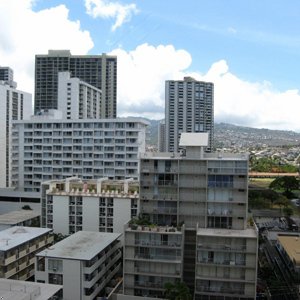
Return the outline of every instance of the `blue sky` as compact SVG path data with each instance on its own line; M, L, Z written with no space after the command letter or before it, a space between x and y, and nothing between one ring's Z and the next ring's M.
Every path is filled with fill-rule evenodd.
M47 53L47 49L71 49L72 54L99 54L104 52L118 55L118 115L136 115L159 119L163 117L164 107L164 81L168 79L180 79L184 76L191 75L200 80L207 80L215 82L215 120L255 127L263 127L275 129L288 129L300 131L300 124L298 114L300 107L299 83L298 76L300 60L300 2L295 0L285 1L271 0L214 0L210 1L194 0L179 1L175 0L112 1L96 0L0 0L0 65L10 65L14 68L19 87L33 92L33 78L34 54ZM23 22L19 27L9 19L18 19ZM24 44L26 38L25 55L20 49ZM41 32L46 32L48 38L41 38Z

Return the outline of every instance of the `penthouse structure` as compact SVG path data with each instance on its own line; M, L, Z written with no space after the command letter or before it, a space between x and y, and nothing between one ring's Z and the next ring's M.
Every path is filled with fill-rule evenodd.
M13 123L12 158L12 169L11 184L19 190L30 192L40 192L40 186L43 181L62 179L76 175L84 180L96 179L104 177L111 179L121 180L129 178L138 179L139 153L145 152L145 139L147 123L141 119L129 118L94 120L65 120L48 118L41 116L28 121L17 121Z
M29 119L32 112L32 99L31 94L21 91L16 89L16 84L12 84L13 78L11 72L13 71L9 68L5 68L1 67L0 72L2 69L2 75L0 74L0 100L1 104L0 117L0 124L1 128L0 135L1 144L0 145L0 188L10 187L11 165L12 155L11 151L12 131L12 122L15 120L24 120ZM4 72L8 70L8 73Z
M144 153L141 158L140 169L140 209L142 218L138 223L133 221L125 227L124 270L124 295L163 297L165 289L164 285L168 282L175 283L181 280L187 284L195 300L223 298L228 299L255 299L256 295L257 252L258 238L257 229L247 225L248 197L248 158L246 154L205 153L204 148L208 143L208 133L182 133L180 145L185 149L185 153ZM147 225L143 226L143 219Z
M184 80L172 80L166 81L165 86L165 151L170 152L178 152L180 149L179 144L181 133L187 132L190 133L205 132L209 133L209 139L206 151L210 152L213 148L214 134L214 84L209 82L198 81L190 77L184 77Z
M81 300L88 300L99 299L96 297L106 296L105 287L117 276L121 269L121 244L118 240L121 234L111 233L103 233L80 231L57 243L53 246L41 252L36 255L36 264L35 281L53 284L58 284L63 286L63 295L64 299Z
M116 118L117 112L117 105L116 101L117 93L117 60L116 56L110 56L105 54L99 55L71 55L70 50L49 50L47 55L36 55L35 60L35 97L34 112L37 113L42 110L53 109L58 109L58 73L67 71L71 73L71 77L78 78L82 81L102 91L101 111L101 118Z
M0 232L0 277L3 278L21 280L26 280L34 275L35 254L40 251L51 245L53 241L53 237L50 233L52 229L31 227L14 226L1 231Z
M71 78L70 72L58 72L58 110L62 112L63 119L99 119L102 117L101 108L101 94L102 94L101 90L89 84L82 81L78 78Z
M16 88L18 83L14 82L14 75L13 70L9 67L1 67L0 65L0 81L4 81L4 83L8 85L12 88Z
M84 181L78 178L68 178L64 180L55 180L42 183L42 196L41 200L42 210L42 227L53 228L54 233L60 233L66 235L72 234L78 231L114 232L117 233L123 232L124 224L128 222L131 218L137 217L139 209L138 182L130 179L126 180L110 180L106 178Z

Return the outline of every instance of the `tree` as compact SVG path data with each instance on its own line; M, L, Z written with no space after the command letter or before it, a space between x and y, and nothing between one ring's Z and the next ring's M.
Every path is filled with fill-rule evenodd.
M165 289L165 295L166 299L173 300L191 300L192 298L190 291L186 284L183 282L175 282L174 284L170 282L167 282L164 287Z
M270 183L269 187L274 190L284 190L284 192L283 194L289 198L293 195L292 190L298 190L299 188L299 182L296 177L290 176L282 176L284 177L279 177Z
M285 207L283 210L284 215L290 217L292 214L293 216L293 209L290 207Z
M21 208L24 210L32 210L32 209L29 205L25 205Z

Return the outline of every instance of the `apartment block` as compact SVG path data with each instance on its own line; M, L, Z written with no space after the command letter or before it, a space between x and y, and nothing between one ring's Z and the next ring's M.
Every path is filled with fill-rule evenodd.
M227 299L255 299L256 295L257 254L258 236L257 228L249 225L247 221L248 202L248 154L206 153L205 148L208 144L208 133L182 133L180 145L185 151L181 153L144 153L141 158L140 169L140 209L142 218L139 222L133 220L125 229L124 268L124 294L134 296L164 297L164 284L168 282L175 283L179 281L185 282L189 288L194 300ZM145 219L147 226L140 226Z
M161 120L159 123L158 128L158 152L166 152L166 127L165 120Z
M179 144L181 133L205 132L209 133L209 142L206 148L208 152L213 149L214 133L214 84L209 82L198 81L190 77L184 77L184 80L170 80L165 82L165 138L166 142L165 147L165 151L172 152L178 152L180 149Z
M102 117L101 108L101 94L102 94L101 90L89 84L82 81L78 78L71 78L70 72L58 72L58 110L62 112L63 119L99 119Z
M123 232L124 224L138 215L139 207L138 182L131 179L123 180L110 180L106 178L84 181L75 177L62 180L55 180L42 183L42 194L41 198L42 210L42 226L52 228L53 232L68 235L80 231L112 232L119 233Z
M44 181L64 179L68 177L77 176L85 180L96 179L104 177L111 179L121 180L130 178L138 179L139 161L139 153L145 152L145 139L147 123L141 119L129 118L94 120L72 120L50 119L40 116L28 121L17 121L13 122L12 159L12 185L19 190L29 192L40 192L41 183Z
M116 101L117 93L117 58L114 56L110 56L105 54L99 55L72 55L69 50L49 50L47 55L36 55L35 60L35 97L34 112L37 113L42 110L53 109L58 109L58 72L70 72L72 77L78 78L82 81L102 91L101 114L101 118L116 118L117 112L117 105Z
M6 279L0 278L0 294L3 300L5 299L16 300L32 300L63 300L62 295L62 286L58 285L51 284L45 284L34 282L23 281L19 280Z
M121 269L121 244L118 240L121 234L111 233L100 233L83 231L79 231L36 255L36 267L35 280L39 282L54 284L58 284L63 286L63 299L82 300L86 300L99 299L96 297L106 296L105 287L110 286L115 280Z
M35 254L49 246L53 243L53 236L50 234L52 229L43 228L14 226L4 230L0 231L0 277L3 278L21 280L26 280L33 276L34 274Z
M0 188L10 187L10 179L12 166L11 165L12 155L11 151L12 129L12 122L15 120L22 120L29 119L32 112L32 101L31 94L16 89L8 82L11 77L8 72L8 75L3 74L2 79L8 78L8 81L0 81L0 100L1 104L0 117L0 125L2 129L0 132L0 138L1 142L0 147Z

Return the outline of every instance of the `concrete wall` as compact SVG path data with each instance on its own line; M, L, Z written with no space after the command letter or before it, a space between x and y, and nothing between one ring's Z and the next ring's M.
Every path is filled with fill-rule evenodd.
M64 300L77 300L82 299L82 265L81 267L82 262L77 260L64 260L63 263L63 288Z
M84 231L99 231L99 198L97 197L83 197L82 218L82 227Z
M57 197L53 197L53 232L56 233L60 233L65 235L69 233L69 203L68 196L55 196Z
M114 198L114 209L113 232L117 233L121 233L123 232L124 224L128 222L131 218L131 199L125 198Z

